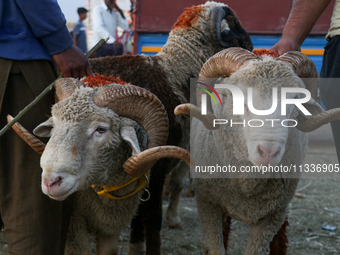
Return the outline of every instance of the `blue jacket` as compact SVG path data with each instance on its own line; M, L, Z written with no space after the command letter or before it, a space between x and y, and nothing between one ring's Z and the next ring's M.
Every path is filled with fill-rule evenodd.
M51 55L57 54L69 48L74 43L67 29L65 18L56 0L0 0L0 57L16 60L35 60L40 59L51 60Z

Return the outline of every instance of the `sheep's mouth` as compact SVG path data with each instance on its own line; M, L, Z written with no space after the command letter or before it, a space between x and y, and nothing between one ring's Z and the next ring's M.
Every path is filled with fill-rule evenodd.
M51 171L48 172L43 169L41 187L43 193L47 195L51 198L55 200L61 201L65 199L77 190L79 186L79 176L69 174L64 171L55 171L51 172Z
M59 184L59 185L52 187L47 187L42 184L42 191L51 198L55 200L61 201L65 199L70 195L77 191L78 187L79 186L77 181L73 182L67 181L64 180L64 181Z
M271 160L261 161L257 160L259 159L253 159L250 157L249 156L249 161L255 166L259 167L259 168L267 166L268 168L268 166L272 166L274 167L279 165L281 161L281 156L280 159Z
M51 198L55 200L61 201L64 200L70 195L76 191L78 185L75 184L70 188L61 192L58 192L58 190L53 191L53 190L48 192L47 195Z

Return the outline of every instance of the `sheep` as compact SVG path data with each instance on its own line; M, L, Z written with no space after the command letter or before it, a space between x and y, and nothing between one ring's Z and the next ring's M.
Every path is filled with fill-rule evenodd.
M42 191L54 200L63 200L75 192L73 211L66 244L66 253L70 255L81 255L91 251L91 237L95 235L97 242L97 254L118 254L117 244L120 232L131 220L137 209L139 202L139 194L134 192L143 189L146 184L145 172L161 157L173 157L181 159L189 163L189 153L183 149L173 146L159 146L165 144L167 139L169 122L164 107L155 95L144 89L131 85L124 85L112 84L95 89L84 87L82 82L70 78L57 80L55 85L59 102L52 107L52 117L33 130L35 134L42 137L51 137L44 150L44 145L36 141L33 145L39 147L39 152L43 151L41 158L42 176ZM102 192L117 186L122 186L109 192ZM90 186L95 185L95 190L98 194ZM104 197L97 195L103 193ZM113 197L117 199L107 199Z
M148 89L158 97L165 107L169 118L169 137L166 145L175 145L187 149L189 142L189 118L185 116L175 116L173 110L177 105L189 102L190 90L189 92L190 79L198 76L200 70L206 60L214 54L227 47L237 46L252 50L253 46L248 35L241 25L234 12L225 4L209 1L202 5L187 8L174 25L166 43L160 52L155 56L138 55L114 57L107 57L90 60L92 70L97 73L111 75L129 83ZM137 215L131 223L131 229L130 250L136 250L135 254L140 254L140 249L146 241L146 254L160 254L161 241L160 235L162 216L162 193L165 176L178 165L178 160L169 161L162 159L151 169L152 177L150 181L149 189L152 195L148 201L141 203Z
M205 255L225 255L228 239L227 233L230 228L230 218L242 221L250 226L249 235L245 255L266 255L270 245L270 253L275 255L286 254L287 242L285 231L288 223L285 219L287 215L287 207L295 192L299 179L300 173L283 173L262 175L238 171L243 166L283 166L302 165L307 149L307 132L314 130L326 123L340 119L340 109L334 109L326 112L315 102L317 95L317 76L315 67L312 61L300 52L289 52L277 58L270 56L258 56L246 50L239 48L229 48L216 54L205 63L200 73L197 88L204 88L203 83L213 86L212 83L233 85L242 90L247 99L246 91L251 88L257 100L253 103L255 109L266 110L272 107L272 89L277 88L278 92L282 87L305 88L311 93L312 98L302 105L315 116L309 117L303 114L293 105L287 106L287 113L281 116L279 107L269 115L256 115L252 113L250 106L247 102L243 105L244 115L233 115L233 105L238 99L234 97L229 89L220 88L219 92L223 105L212 105L211 100L207 102L207 115L201 115L202 97L202 89L197 89L197 106L193 104L185 104L178 106L175 110L176 114L190 114L194 117L191 124L191 154L195 160L196 168L192 171L196 197L198 211L203 231ZM207 173L197 173L200 166L214 165L223 166L236 166L236 173L228 172L214 175ZM238 125L213 125L214 119L225 119L240 123L245 123L252 119L262 120L265 124L260 128ZM279 124L272 128L271 122L267 123L264 119L290 119L299 123L296 127L285 128ZM287 94L289 98L300 97L299 93L295 92ZM305 80L300 78L315 78ZM278 106L281 100L278 96Z

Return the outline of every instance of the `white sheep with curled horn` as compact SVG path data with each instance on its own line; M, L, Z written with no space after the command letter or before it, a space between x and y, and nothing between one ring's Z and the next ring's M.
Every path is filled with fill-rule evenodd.
M272 88L292 87L297 88L305 88L309 90L312 98L303 105L313 116L303 116L294 105L287 106L287 114L282 117L279 107L269 116L263 116L255 115L248 110L249 104L244 104L245 115L233 115L233 102L231 92L227 89L218 91L222 95L223 106L212 106L209 100L207 104L207 115L201 115L201 90L197 89L197 106L188 104L178 106L175 110L176 114L190 114L194 117L191 124L191 153L196 161L196 167L208 162L217 163L221 166L235 166L238 171L243 166L298 166L302 164L307 150L307 132L312 131L329 122L340 119L340 109L333 109L326 112L315 102L318 88L316 69L312 61L306 56L299 52L289 52L277 58L266 56L259 57L249 51L239 48L229 48L216 54L207 61L201 71L199 77L200 81L206 82L205 78L214 78L212 83L233 84L242 90L245 95L248 88L252 88L254 99L254 108L261 110L267 110L272 104ZM259 176L246 173L237 173L233 176L222 173L215 178L198 175L194 180L195 192L199 214L203 229L205 254L210 255L220 255L225 254L228 239L224 235L230 230L230 218L243 221L250 226L249 237L245 255L266 255L270 246L270 254L280 255L286 254L287 244L285 229L288 224L285 220L288 205L294 194L299 180L299 174L268 174L266 178L253 178ZM250 119L257 119L266 123L265 119L295 119L298 123L297 127L286 128L279 124L273 129L270 122L260 128L238 125L219 125L213 126L213 119L231 119L239 123L246 122ZM288 98L300 97L299 93L288 93ZM313 78L302 81L300 78ZM278 96L278 106L281 100Z
M55 88L59 101L52 108L52 117L47 121L39 125L33 132L37 135L43 137L51 137L46 147L36 138L25 130L18 130L24 138L36 151L42 153L41 161L42 173L42 189L45 194L56 200L63 200L75 192L74 207L66 244L66 254L83 255L91 251L91 236L95 236L97 243L97 254L118 254L117 243L121 230L129 224L139 205L138 191L143 190L147 184L145 174L159 158L178 158L190 163L190 154L185 150L175 146L165 146L168 135L169 124L167 114L162 104L154 94L140 87L129 85L112 84L93 89L85 87L77 80L70 78L56 80ZM95 191L99 190L98 195L90 185L95 185Z

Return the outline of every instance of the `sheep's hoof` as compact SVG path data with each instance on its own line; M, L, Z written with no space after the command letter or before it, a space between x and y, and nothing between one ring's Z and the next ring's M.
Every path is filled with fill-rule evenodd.
M167 217L168 225L169 223L169 228L176 229L183 229L182 222L181 223L181 218L178 216L174 217Z
M178 229L182 230L183 228L182 224L180 223L176 225L170 225L169 223L169 228L172 229Z
M186 194L186 197L194 197L195 195L195 194L194 190L190 188L190 190L189 188Z
M145 255L146 251L145 244L145 242L139 242L137 243L130 243L129 246L128 254L126 255Z

